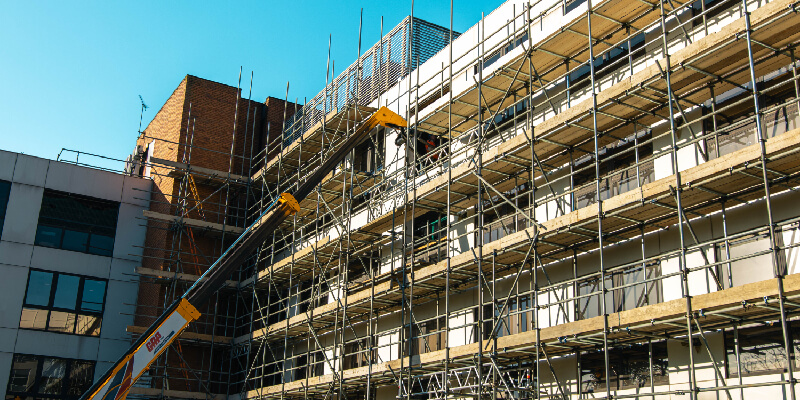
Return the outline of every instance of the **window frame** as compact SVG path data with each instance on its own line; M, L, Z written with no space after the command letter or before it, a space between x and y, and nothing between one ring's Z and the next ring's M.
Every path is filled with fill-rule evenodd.
M30 330L72 335L94 337L99 337L102 329L103 317L108 291L108 280L100 278L75 274L31 268L28 274L25 293L23 298L22 311L20 317L20 329ZM51 274L50 289L48 296L47 305L43 305L28 303L28 293L30 289L31 279L34 272ZM74 308L56 307L55 302L59 279L62 275L67 276L79 278L75 300ZM89 310L83 308L84 299L86 284L86 280L104 282L104 290L99 311ZM52 329L50 325L51 321L52 312L66 313L74 315L72 323L72 328L71 332L66 332ZM46 311L44 327L40 329L35 327L22 327L22 320L26 310L35 310ZM99 324L95 334L89 333L77 333L78 322L81 316L93 317L97 319ZM94 301L89 303L96 304Z
M74 359L43 355L38 355L18 353L14 353L8 379L5 399L18 397L24 398L40 398L58 400L76 400L80 398L80 395L68 395L71 383L73 368L77 363L86 363L90 364L91 376L84 390L88 389L94 380L97 362L94 360ZM17 356L33 357L36 361L36 373L33 379L34 382L29 391L25 392L17 391L12 391L13 378L15 370L14 366L17 361ZM50 360L65 362L65 370L62 378L60 392L59 394L48 394L39 392L39 388L43 381L43 367L45 362Z

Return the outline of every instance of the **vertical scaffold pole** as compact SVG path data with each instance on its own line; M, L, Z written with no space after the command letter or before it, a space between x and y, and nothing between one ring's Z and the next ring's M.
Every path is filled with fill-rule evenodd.
M682 290L686 305L685 317L687 330L689 361L689 378L690 400L696 400L698 391L695 370L692 319L692 305L688 282L688 269L686 263L686 248L683 229L684 223L684 215L681 198L681 177L678 164L678 149L673 94L671 86L671 69L667 35L666 16L664 6L664 2L669 0L659 0L662 49L665 65L663 69L667 87L671 146L672 171L675 176L676 182L675 194L678 222L678 231L680 247L679 262L679 267L681 274Z
M591 82L592 104L593 138L593 152L596 178L595 184L598 208L598 213L597 217L598 225L598 251L600 275L601 299L601 311L603 315L603 342L606 394L607 398L611 398L610 373L611 375L608 341L609 324L608 321L608 311L606 308L606 298L607 294L606 283L606 274L604 262L603 217L601 190L600 166L599 155L599 136L597 116L597 103L596 78L594 64L594 53L591 18L592 14L592 0L587 0L587 19L589 50L589 61Z
M755 116L757 141L760 147L760 162L764 188L766 212L768 220L771 251L774 275L777 281L778 289L778 298L787 369L789 392L792 400L796 399L795 387L793 374L794 374L793 346L785 308L785 298L783 278L786 272L782 267L778 253L779 249L775 229L775 223L773 218L771 200L771 191L767 169L766 140L760 109L758 87L756 78L751 36L752 32L750 16L747 6L747 0L742 0L745 23L746 40L752 92Z

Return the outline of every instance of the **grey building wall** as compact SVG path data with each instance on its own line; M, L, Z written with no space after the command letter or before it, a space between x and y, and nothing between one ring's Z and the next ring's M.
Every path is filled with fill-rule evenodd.
M6 391L14 352L20 353L96 361L95 380L130 346L130 339L125 327L132 325L138 286L135 269L139 264L145 236L145 228L141 219L142 211L147 208L150 186L150 180L0 150L0 180L12 182L0 244L0 355L0 388ZM93 337L19 329L21 312L30 268L108 279L100 337ZM37 246L34 243L40 209L45 188L119 202L120 206L112 258L108 257Z

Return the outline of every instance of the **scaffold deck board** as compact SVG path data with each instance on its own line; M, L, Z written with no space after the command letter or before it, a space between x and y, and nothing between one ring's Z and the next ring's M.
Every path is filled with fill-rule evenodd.
M607 319L610 331L610 339L623 343L647 341L648 337L644 331L658 332L664 337L672 337L669 333L680 332L683 328L675 327L674 320L686 322L686 299L676 299L660 303L598 317L564 323L559 325L501 337L495 341L488 340L450 348L449 352L440 350L363 367L341 371L344 385L361 385L369 374L374 380L380 375L391 375L408 368L420 369L441 363L449 355L449 362L456 363L460 360L471 359L482 350L487 354L496 352L498 358L520 358L533 359L537 341L548 348L549 356L573 353L579 350L595 350L599 346L595 344L579 344L579 340L591 335L602 334ZM703 316L693 314L693 318L703 325L711 325L722 320L727 325L733 323L730 319L714 314L719 311L745 320L754 318L773 319L780 316L774 308L758 306L766 299L776 302L775 297L779 294L777 279L770 279L714 292L692 296L693 311L703 310ZM316 386L326 385L338 378L329 374L260 388L247 392L243 398L256 398L281 393L298 393ZM796 274L782 278L785 292L792 299L800 294L800 275Z
M209 342L226 344L232 342L232 337L210 335L208 334L202 334L188 331L184 331L179 335L179 339L183 340ZM149 327L135 326L127 326L126 331L129 333L140 335L144 333Z
M190 218L176 216L164 214L148 210L143 210L143 217L165 221L177 224L183 224L218 232L222 232L223 230L228 233L241 234L245 229L236 226L226 225Z
M223 394L210 394L203 392L196 392L153 388L149 388L134 386L130 388L128 395L148 396L154 398L167 398L182 399L205 400L224 400L228 397Z
M313 158L318 155L323 148L323 126L330 132L345 132L365 119L375 112L374 108L363 106L353 106L349 105L342 110L334 110L329 112L327 116L305 131L302 136L294 141L282 150L280 154L268 161L266 166L257 171L253 176L253 180L264 179L271 183L276 183L279 179L283 181L288 178L288 174L302 166L308 174L319 161L317 156L316 161L308 162ZM326 139L325 149L331 149L332 137ZM343 136L339 133L339 138Z
M247 184L250 180L248 177L236 174L229 174L225 172L174 161L156 158L152 158L151 163L175 168L169 172L168 176L175 178L179 178L183 174L188 172L196 178L197 183L202 184L223 184L227 182Z
M327 304L243 337L237 338L238 341L273 333L285 333L287 321L292 334L304 334L311 325L320 333L329 330L336 320L336 312L340 306L347 305L348 319L352 322L361 320L371 307L366 303L371 299L389 300L394 306L380 307L385 311L398 310L398 302L404 295L411 296L410 289L401 290L391 283L402 279L402 270L395 273L401 276L348 296L340 301ZM761 156L760 145L751 145L740 150L681 172L684 183L681 193L692 193L684 198L684 207L715 200L718 196L698 188L705 184L720 193L731 193L760 184L758 179L731 172L743 166L757 165ZM677 217L667 208L656 205L654 201L670 203L677 177L672 175L611 198L603 202L604 213L612 213L617 210L624 210L623 214L638 215L644 222L669 216L670 220L662 223L669 225L677 222ZM595 222L598 214L597 203L556 218L543 222L543 229L538 232L541 238L536 250L542 253L557 252L560 248L547 243L556 243L567 246L586 241L597 246L591 235L588 240L585 234L576 234L575 228L582 225L597 232ZM492 271L492 262L504 264L515 264L525 261L525 252L513 251L518 248L526 248L532 244L539 228L532 227L483 245L482 269L486 272ZM800 151L800 128L768 140L766 146L770 169L787 174L800 174L800 161L791 156ZM414 288L413 297L427 297L444 288L448 261L444 260L432 265L417 268L405 278ZM448 262L452 270L477 277L478 259L477 249L453 256ZM625 219L610 217L604 219L610 223L603 230L621 229L626 225L638 226ZM500 271L498 278L517 271L513 270ZM706 212L716 211L718 207L705 207Z
M176 279L187 282L195 282L201 277L198 275L183 273L179 273L170 271L160 270L142 267L136 267L135 271L138 274L158 279L169 281ZM229 280L224 283L226 287L234 288L238 287L239 282Z
M557 135L558 140L572 146L591 140L591 133L583 129L568 129L568 123L577 119L591 117L592 99L586 100L534 127L534 152L541 159L553 158L556 154L564 153L564 147L553 145L545 139ZM530 131L527 135L518 135L484 153L483 159L488 168L484 170L483 178L501 192L513 188L518 182L511 177L519 167L508 161L513 157L532 162L529 140ZM744 21L740 19L732 23L719 32L697 41L672 55L673 65L698 59L699 54L726 54L726 69L735 64L741 66L747 63L743 59L733 60L744 44L735 40L744 30ZM770 31L769 38L762 38L767 44L771 40L797 40L798 33L793 28L800 20L796 13L786 13L787 1L777 1L756 10L751 15L753 26L757 27L767 22L778 24L779 28L792 34L782 35ZM599 107L619 102L622 97L627 105L638 99L628 93L661 77L661 70L656 63L604 90L597 95ZM478 198L474 194L478 179L474 173L475 165L469 161L453 167L451 193L464 193L451 197L451 206L453 210L465 209L476 204ZM415 218L430 210L424 207L416 207L406 204L373 220L351 233L356 238L359 232L367 232L378 235L402 223L405 218ZM443 175L417 188L417 201L419 205L437 208L446 203L447 176ZM676 223L677 216L663 220L663 207L653 205L649 207L639 207L620 213L621 217L648 222L646 232ZM727 193L727 187L746 187L756 181L743 175L707 183L709 188ZM550 243L561 246L567 246L585 238L585 234L567 233L559 234L545 233L544 238ZM581 211L582 228L597 232L596 223L592 221L593 212L596 220L596 208L589 207ZM613 232L630 223L626 219L608 218L604 228L609 232ZM686 200L697 203L708 197L707 193L692 191L687 195ZM686 73L682 79L688 82L694 81L698 88L703 88L706 82L697 78L694 73ZM544 245L539 249L543 255L552 252L553 257L558 256L558 247ZM670 206L676 205L667 192L663 192L658 200ZM638 107L656 108L657 104L636 103ZM600 128L612 127L618 121L609 121ZM713 212L714 206L698 210L704 213ZM741 82L746 83L750 77L741 74ZM568 155L564 154L558 162L566 162ZM484 196L485 201L496 193L489 193ZM703 168L711 168L712 163L705 163ZM615 139L606 138L602 143L607 143ZM508 258L502 258L497 262L507 262ZM755 30L754 35L760 35L761 31ZM406 215L413 208L413 214ZM627 197L634 195L629 191Z
M585 62L589 59L588 42L588 23L586 14L580 14L570 22L563 25L561 29L533 44L532 58L523 53L498 70L515 75L518 70L526 77L534 76L538 78L532 82L537 86L556 80L567 72L564 62L568 60L576 64ZM628 33L622 23L634 28L633 32L657 21L661 17L658 9L639 2L619 0L610 0L593 4L592 29L592 37L595 38L594 53L598 55L626 38ZM502 110L516 100L497 90L487 90L479 96L475 85L454 96L459 102L452 107L453 114L466 117L457 117L451 131L463 133L477 126L478 98L483 98L482 106L491 105L481 116L484 120L492 116L493 110ZM422 120L429 128L441 134L446 134L451 130L448 124L448 106L445 102L444 106L430 107L424 111ZM484 86L515 90L523 87L525 81L511 85L507 75L495 72L484 76ZM686 2L672 1L677 8ZM673 7L667 6L667 12ZM613 18L617 23L608 20ZM527 48L527 42L523 46Z

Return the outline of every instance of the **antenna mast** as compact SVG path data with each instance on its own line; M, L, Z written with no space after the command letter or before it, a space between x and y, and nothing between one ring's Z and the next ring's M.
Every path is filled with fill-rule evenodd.
M140 94L139 97L141 105L140 119L138 133L140 134L142 133L141 129L142 125L143 112L149 108L144 102L142 97Z

